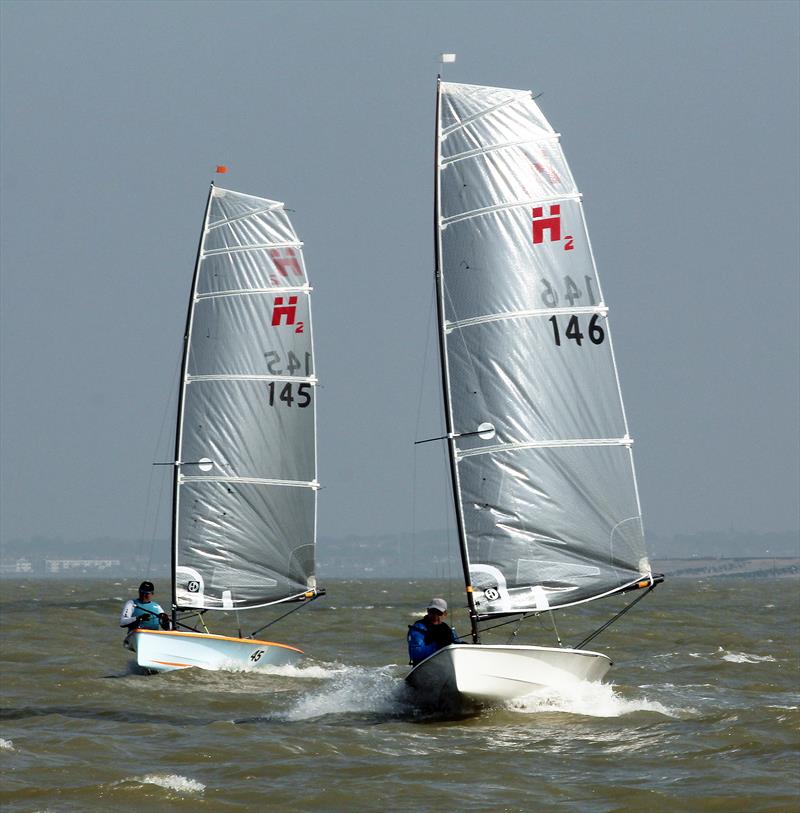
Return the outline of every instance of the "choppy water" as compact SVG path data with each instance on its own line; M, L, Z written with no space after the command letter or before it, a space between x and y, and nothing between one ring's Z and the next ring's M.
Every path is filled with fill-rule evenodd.
M5 813L20 811L295 811L552 811L790 811L800 803L800 698L798 694L798 627L800 584L797 580L693 582L672 580L663 585L593 644L615 660L611 684L532 696L524 702L463 719L440 719L415 710L404 691L406 627L437 586L418 582L341 582L328 584L329 595L270 630L274 639L302 646L311 655L299 667L281 668L269 674L187 671L151 676L132 674L116 623L121 603L132 594L134 585L97 581L0 582L0 640L3 658L0 805ZM608 608L590 607L570 626L563 622L562 639L574 643ZM533 627L521 642L552 645L546 627ZM509 640L507 627L493 641Z

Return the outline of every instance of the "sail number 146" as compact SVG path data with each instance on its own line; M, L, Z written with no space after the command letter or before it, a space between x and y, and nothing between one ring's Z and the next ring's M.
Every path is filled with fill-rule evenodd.
M575 341L578 346L582 345L585 335L581 330L579 320L577 315L572 315L569 319L564 332L565 339ZM605 338L605 333L602 326L598 322L599 314L594 314L590 319L587 330L589 340L596 345L601 344ZM552 315L548 320L552 325L554 341L557 346L562 346L562 338L557 317Z

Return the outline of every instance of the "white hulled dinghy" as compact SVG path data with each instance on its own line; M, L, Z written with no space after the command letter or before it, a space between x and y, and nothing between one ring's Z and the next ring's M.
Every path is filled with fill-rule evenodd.
M279 665L296 662L303 654L302 649L254 637L210 634L205 623L205 612L247 610L290 602L309 602L325 592L316 585L315 560L317 472L315 418L316 385L311 328L310 292L301 245L282 204L210 185L186 322L178 408L173 487L172 554L172 630L138 630L133 637L139 666L162 672L192 666L210 669Z
M610 621L575 647L480 644L482 629L638 589L640 599L664 579L652 573L646 551L629 434L608 327L608 312L597 276L581 202L556 134L528 91L440 82L437 91L434 219L439 341L448 451L472 642L445 647L414 667L406 679L424 702L441 707L497 703L523 696L539 688L602 680L612 664L607 655L583 649Z

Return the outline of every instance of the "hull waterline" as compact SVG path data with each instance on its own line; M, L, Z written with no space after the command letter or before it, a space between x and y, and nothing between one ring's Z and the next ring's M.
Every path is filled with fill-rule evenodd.
M406 682L413 688L421 704L443 710L498 705L527 695L542 688L556 688L587 681L600 683L612 665L608 657L599 653L582 650L528 646L476 645L453 645L440 650L416 666L406 678Z
M208 670L240 669L257 670L267 666L277 666L297 663L303 656L303 651L287 645L273 642L200 633L175 631L138 630L134 637L138 665L149 670L163 672L195 667Z

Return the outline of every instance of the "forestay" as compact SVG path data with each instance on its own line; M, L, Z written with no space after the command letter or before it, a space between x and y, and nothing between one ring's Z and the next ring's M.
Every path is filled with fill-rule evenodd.
M596 272L579 195L555 133L528 92L440 82L438 160L438 253L443 323L444 374L456 498L476 608L480 615L563 606L596 598L649 577L629 435L620 394L605 305Z
M315 386L309 288L301 244L281 203L212 187L205 219L189 311L176 448L176 472L173 528L175 605L181 608L233 609L260 606L296 597L315 589L314 564L316 505Z

